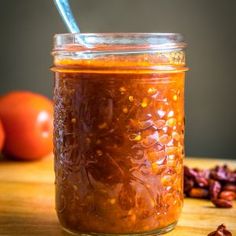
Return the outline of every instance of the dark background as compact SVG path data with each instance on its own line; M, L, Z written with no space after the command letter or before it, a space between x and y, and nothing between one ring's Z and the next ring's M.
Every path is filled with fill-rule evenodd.
M236 0L103 0L71 0L74 12L83 32L178 32L183 33L188 44L187 61L190 70L187 74L186 87L186 155L191 156L201 156L231 158L236 158L236 77L235 73L236 65ZM52 73L48 72L52 60L50 53L52 46L52 38L55 33L67 32L57 12L52 0L0 0L0 27L1 31L0 40L0 66L1 72L0 93L18 89L30 90L42 93L50 97L52 93Z

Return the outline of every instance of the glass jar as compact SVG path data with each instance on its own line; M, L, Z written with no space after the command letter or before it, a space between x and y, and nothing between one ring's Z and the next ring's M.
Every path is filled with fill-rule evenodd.
M184 146L184 81L186 68L184 49L186 45L180 34L159 34L114 33L110 34L60 34L55 36L53 53L54 59L54 65L52 69L55 75L54 82L54 143L56 186L56 209L60 223L65 230L76 234L95 235L147 235L160 234L172 230L176 224L180 214L183 202L183 168Z

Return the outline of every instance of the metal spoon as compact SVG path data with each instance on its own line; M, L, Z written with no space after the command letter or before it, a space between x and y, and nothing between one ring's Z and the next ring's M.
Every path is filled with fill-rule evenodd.
M68 0L54 0L54 2L63 20L69 31L69 32L74 33L80 33L80 30L75 20L72 12L70 8L70 6Z

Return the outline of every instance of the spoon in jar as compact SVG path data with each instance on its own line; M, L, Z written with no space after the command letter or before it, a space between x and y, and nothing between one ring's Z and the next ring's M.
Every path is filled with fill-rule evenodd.
M70 6L68 0L54 0L54 2L64 22L66 26L69 31L69 32L74 33L80 33L80 30L76 22L72 12L70 8Z
M68 0L54 0L54 2L65 24L70 33L76 34L74 37L77 43L86 48L90 48L92 47L89 43L85 42L85 40L81 34L80 35L80 30L78 25L76 22L70 7Z

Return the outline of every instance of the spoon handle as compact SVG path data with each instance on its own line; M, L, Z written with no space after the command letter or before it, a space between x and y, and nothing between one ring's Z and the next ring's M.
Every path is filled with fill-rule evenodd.
M70 8L70 6L68 0L54 0L54 2L62 18L68 29L71 33L80 33L80 30L77 24Z

